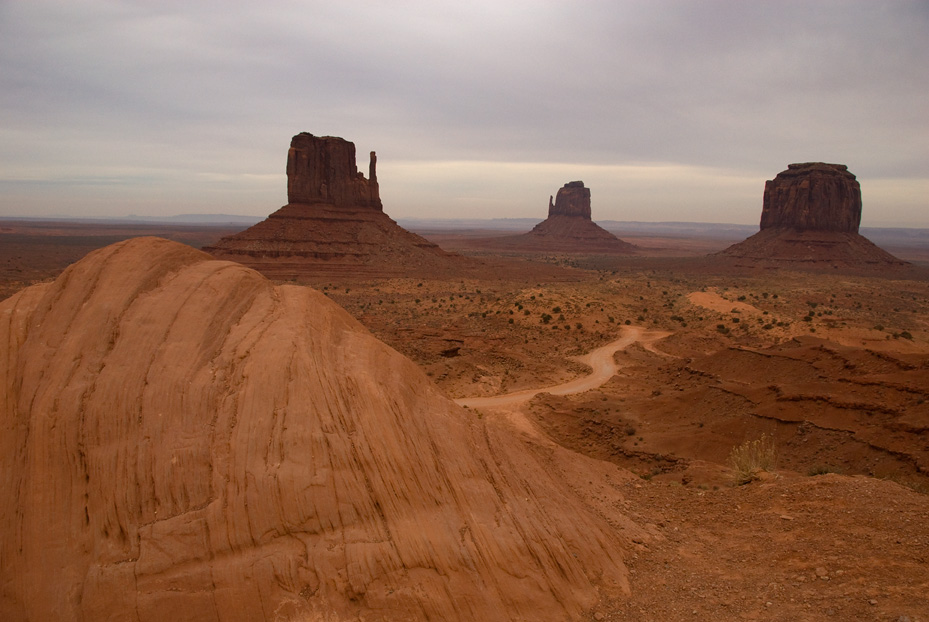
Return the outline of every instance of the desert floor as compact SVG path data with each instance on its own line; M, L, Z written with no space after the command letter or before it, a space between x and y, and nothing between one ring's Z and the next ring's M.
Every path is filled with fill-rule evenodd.
M853 271L740 270L718 267L702 255L726 247L728 239L644 236L629 240L647 249L642 256L632 258L561 255L518 257L524 267L511 278L497 270L482 279L307 279L357 318L376 336L418 363L445 392L479 417L500 417L511 423L514 434L532 435L627 470L639 477L589 482L585 492L607 517L612 512L630 517L650 533L629 554L632 594L626 601L602 601L591 620L929 620L929 334L929 268L858 274ZM224 228L59 226L0 222L0 298L54 275L92 249L134 235L160 235L201 247L228 233ZM734 447L763 438L773 443L777 464L737 486L729 460ZM422 233L450 250L482 258L482 252L468 243L483 232L430 231ZM615 354L601 350L596 361L586 355L611 344ZM908 260L923 261L923 252L915 250Z

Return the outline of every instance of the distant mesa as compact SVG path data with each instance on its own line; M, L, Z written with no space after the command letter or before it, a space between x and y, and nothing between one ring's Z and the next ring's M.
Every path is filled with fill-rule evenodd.
M367 276L440 276L452 274L475 261L444 251L433 243L402 228L383 212L376 172L376 153L371 151L367 178L357 170L355 146L342 138L301 133L293 137L287 159L287 177L288 203L261 222L237 234L223 238L214 245L203 249L216 257L240 262L261 272L270 278L285 279L322 275Z
M618 238L595 223L591 219L591 200L590 189L586 187L582 181L573 181L565 184L549 202L548 218L523 235L488 238L479 242L480 247L502 250L600 254L611 254L632 255L639 248Z
M760 232L720 252L717 256L760 262L773 262L783 265L832 265L836 267L872 265L908 265L878 247L858 233L862 212L860 184L845 165L813 162L792 164L765 185Z
M862 210L860 186L855 176L847 170L846 165L819 163L788 164L788 169L780 173L772 180L766 181L760 227L762 231L771 228L791 229L802 231L828 231L858 233Z
M377 340L344 310L313 288L273 284L254 271L165 239L136 238L95 251L71 266L55 281L26 288L0 304L0 499L0 620L562 620L586 618L600 599L621 598L630 589L623 559L629 540L650 535L618 512L606 519L580 496L576 486L604 464L515 434L501 418L479 418L451 402L414 363ZM619 480L633 475L609 470Z

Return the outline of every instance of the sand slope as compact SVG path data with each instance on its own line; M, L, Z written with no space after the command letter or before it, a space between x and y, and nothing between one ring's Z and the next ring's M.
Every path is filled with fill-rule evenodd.
M0 619L161 619L558 620L576 617L603 597L621 596L629 588L621 551L635 526L614 515L611 526L579 498L588 478L603 481L605 466L558 449L537 447L487 418L481 420L450 402L414 364L377 340L322 293L295 286L274 286L254 271L163 239L139 238L100 249L66 270L55 282L26 289L0 304L0 596ZM612 503L608 491L598 495L599 503Z

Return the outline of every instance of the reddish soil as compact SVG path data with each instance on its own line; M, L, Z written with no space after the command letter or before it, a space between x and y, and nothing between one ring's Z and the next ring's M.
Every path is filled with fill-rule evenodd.
M929 620L929 388L929 278L923 267L879 271L829 265L793 267L736 265L697 256L723 248L725 240L621 237L651 251L633 258L536 252L500 257L468 243L482 232L425 235L445 248L509 267L452 278L364 278L320 274L303 279L343 306L380 339L414 360L452 398L496 395L566 383L590 372L576 357L616 340L626 324L669 333L650 349L634 344L615 356L622 368L601 387L575 395L539 394L514 415L472 408L475 417L508 424L514 435L529 436L600 465L578 489L606 520L629 519L641 529L628 548L629 596L604 598L583 618L601 620ZM0 243L3 265L0 295L55 275L80 247L60 237ZM765 434L774 438L778 464L747 485L735 487L727 460L734 447Z

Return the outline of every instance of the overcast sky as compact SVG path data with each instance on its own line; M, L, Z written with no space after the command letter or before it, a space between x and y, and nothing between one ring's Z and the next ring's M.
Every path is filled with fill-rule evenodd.
M395 218L546 217L549 196L567 181L581 179L591 188L593 219L759 223L764 183L792 162L819 161L846 163L862 184L864 226L929 226L929 1L712 0L399 2L355 1L204 1L0 0L0 216L118 217L133 214L229 213L264 216L286 202L285 162L291 136L302 131L354 141L364 173L369 150L378 152L378 175L385 211Z

